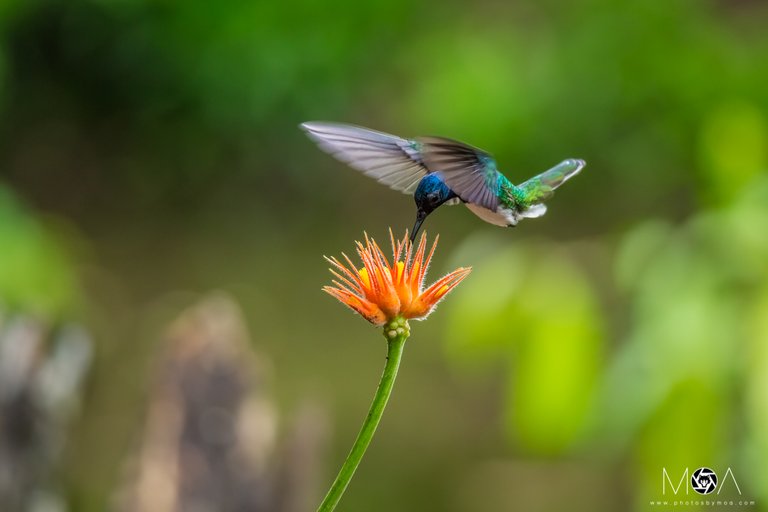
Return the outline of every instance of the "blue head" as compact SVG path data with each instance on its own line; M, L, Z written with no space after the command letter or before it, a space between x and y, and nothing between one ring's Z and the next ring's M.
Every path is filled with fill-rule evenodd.
M414 194L414 198L417 208L417 218L411 234L411 243L415 240L416 235L426 217L433 211L450 199L458 197L443 181L440 173L437 172L426 175L420 182Z

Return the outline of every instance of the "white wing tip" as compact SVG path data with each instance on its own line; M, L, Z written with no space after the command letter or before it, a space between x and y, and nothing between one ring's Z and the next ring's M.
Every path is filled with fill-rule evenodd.
M560 164L566 166L573 168L567 172L569 177L577 174L586 166L586 162L581 159L575 159L567 159Z
M331 124L326 122L320 121L306 121L308 122L303 122L299 124L299 128L303 130L308 132L315 131L320 129L324 126Z

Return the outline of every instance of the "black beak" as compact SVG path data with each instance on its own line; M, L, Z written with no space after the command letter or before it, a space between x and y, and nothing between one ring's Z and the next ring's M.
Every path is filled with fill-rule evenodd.
M426 217L427 217L428 213L421 209L417 209L417 217L413 229L411 233L410 240L412 245L415 240L416 236L422 224Z

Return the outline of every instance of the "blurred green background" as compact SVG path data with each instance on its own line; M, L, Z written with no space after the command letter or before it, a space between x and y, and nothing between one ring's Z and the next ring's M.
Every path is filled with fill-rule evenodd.
M108 510L144 415L152 369L166 325L183 309L211 290L225 290L242 305L256 351L271 360L271 391L281 418L289 418L308 400L324 409L331 428L314 495L318 498L347 453L376 384L386 351L380 333L319 292L330 279L322 256L349 252L365 230L380 240L413 224L413 199L392 192L321 153L296 126L313 119L349 122L405 136L436 134L463 140L493 152L505 174L517 183L569 156L587 160L586 171L558 191L546 215L509 231L485 224L461 207L441 209L426 221L428 234L442 234L431 276L465 264L475 270L426 323L414 324L395 392L376 438L338 510L392 511L565 510L608 511L668 509L649 503L662 497L662 467L677 483L685 468L712 467L721 477L730 466L743 496L727 482L720 496L757 502L723 509L768 510L768 60L768 3L755 1L609 0L514 2L299 1L5 0L0 5L0 297L4 314L24 313L53 326L77 322L90 332L95 354L51 482L71 511Z

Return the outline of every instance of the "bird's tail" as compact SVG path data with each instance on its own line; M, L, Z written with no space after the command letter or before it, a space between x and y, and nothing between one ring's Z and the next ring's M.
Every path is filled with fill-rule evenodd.
M554 167L526 181L518 186L523 191L526 203L530 205L535 205L551 197L555 189L572 177L579 173L585 165L584 160L574 159L567 159L558 164Z

